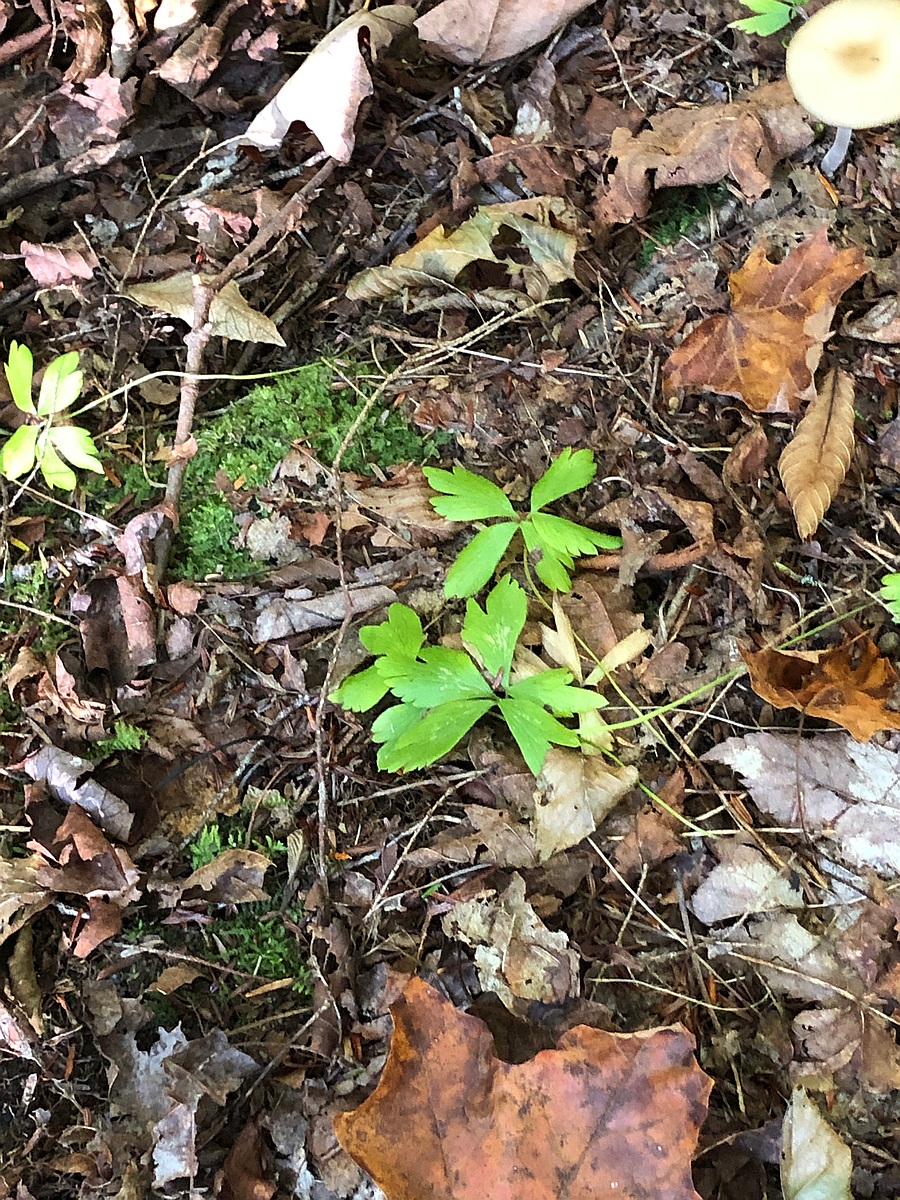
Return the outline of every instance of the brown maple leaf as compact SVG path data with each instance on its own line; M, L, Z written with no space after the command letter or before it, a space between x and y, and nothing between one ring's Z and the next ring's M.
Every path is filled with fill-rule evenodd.
M887 707L894 695L899 678L891 663L880 654L871 639L863 636L836 648L820 651L781 651L769 648L756 652L741 650L748 667L752 687L761 698L779 709L794 708L808 715L828 719L844 727L858 741L868 741L876 732L900 728L900 713Z
M665 366L665 390L668 395L679 390L708 390L741 398L754 412L793 412L815 395L814 376L840 295L866 272L864 256L859 246L836 251L829 243L825 225L775 265L767 257L765 243L755 245L743 266L729 277L732 311L704 319L671 354Z
M715 183L730 175L749 199L758 199L769 187L774 164L812 143L812 135L805 112L796 102L786 80L756 89L739 102L704 106L695 109L671 108L651 119L651 128L635 135L627 128L614 129L609 154L618 161L607 192L599 198L595 211L600 222L623 223L648 214L652 184L655 188Z
M343 1146L373 1177L390 1200L482 1200L486 1197L516 1196L518 1200L593 1200L615 1196L625 1200L699 1200L691 1182L690 1164L712 1082L693 1061L693 1039L680 1025L630 1034L616 1034L580 1025L561 1035L556 1049L542 1051L526 1063L510 1064L493 1057L491 1032L478 1018L461 1012L429 985L415 978L391 1010L395 1033L379 1087L356 1111L335 1117L335 1129Z

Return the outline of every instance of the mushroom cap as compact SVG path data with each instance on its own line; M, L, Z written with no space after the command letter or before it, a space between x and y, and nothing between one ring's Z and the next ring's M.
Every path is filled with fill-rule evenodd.
M787 47L786 74L796 99L812 116L830 125L855 129L888 124L900 118L900 0L835 0L819 10L800 27Z

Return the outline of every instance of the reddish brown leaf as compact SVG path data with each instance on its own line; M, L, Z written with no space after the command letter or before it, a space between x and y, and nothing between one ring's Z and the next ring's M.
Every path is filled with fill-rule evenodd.
M391 1200L482 1200L486 1197L515 1196L519 1200L601 1200L699 1200L691 1181L690 1164L712 1084L693 1060L693 1040L680 1025L632 1034L614 1034L581 1025L562 1035L555 1050L541 1051L527 1063L508 1064L492 1056L492 1035L479 1019L461 1012L421 980L414 979L391 1010L395 1029L390 1052L378 1089L357 1111L337 1116L334 1127L343 1146L374 1178Z
M837 251L830 246L825 225L776 265L767 258L765 244L756 245L741 268L730 277L729 286L733 300L731 311L704 319L670 355L665 368L665 392L709 390L741 398L752 410L775 412L794 411L816 394L813 379L840 295L866 272L863 251L857 247Z
M887 702L892 699L898 680L898 675L889 660L881 656L873 642L867 636L830 650L808 652L767 649L757 652L741 650L750 674L751 685L758 695L778 709L793 708L812 716L829 719L844 727L859 741L868 741L876 731L900 729L900 713L887 708Z

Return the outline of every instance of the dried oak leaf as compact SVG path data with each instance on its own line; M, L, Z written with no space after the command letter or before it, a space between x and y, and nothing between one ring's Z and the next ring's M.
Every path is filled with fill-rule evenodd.
M568 1200L608 1200L612 1195L627 1200L699 1200L691 1182L690 1165L712 1082L693 1061L693 1040L681 1025L629 1034L615 1034L581 1025L561 1035L556 1049L541 1051L527 1063L509 1064L492 1056L492 1034L478 1018L461 1012L426 983L414 978L391 1010L395 1032L379 1087L356 1111L335 1117L335 1129L342 1145L372 1176L390 1200L482 1200L486 1196L516 1195L517 1200L557 1200L562 1189Z
M600 222L623 223L648 214L652 180L655 188L715 183L730 175L749 199L758 199L770 185L773 165L812 143L812 135L804 110L797 104L785 80L756 89L740 102L687 109L671 108L651 119L651 127L636 136L623 126L613 131L609 153L618 162L607 192L598 201L595 211Z
M813 237L802 243L776 265L768 260L764 243L756 244L743 266L730 277L731 311L704 319L671 354L665 366L665 390L668 395L679 390L708 390L741 398L754 412L793 412L815 395L814 376L840 295L867 271L861 248L832 249L824 224Z
M832 649L820 651L781 651L769 648L756 652L741 649L748 668L752 687L761 698L779 709L794 708L808 715L831 720L844 727L859 741L867 741L878 731L900 729L900 713L887 707L898 682L898 675L889 660L880 655L874 643L866 636Z
M779 472L794 514L799 534L804 538L811 538L841 485L851 461L855 441L854 426L854 386L852 376L838 369L829 372L779 460Z

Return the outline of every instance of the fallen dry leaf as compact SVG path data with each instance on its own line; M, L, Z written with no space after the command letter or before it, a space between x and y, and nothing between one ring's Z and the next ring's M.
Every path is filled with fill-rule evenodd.
M835 251L829 242L824 224L813 237L802 243L777 264L768 261L765 244L756 244L742 267L729 277L732 311L704 319L671 354L665 366L665 393L708 390L740 398L755 412L793 412L815 395L813 379L840 295L866 272L863 251L857 247Z
M241 294L237 284L230 280L217 294L211 306L210 317L213 335L234 340L272 344L284 347L285 343L274 324L268 317L251 307ZM124 294L139 303L157 309L191 325L193 321L194 305L193 277L191 272L183 271L163 279L131 285L124 289Z
M548 753L537 781L534 799L533 832L539 861L543 861L560 851L568 849L594 833L600 823L633 787L639 777L635 767L613 767L605 758L554 747Z
M898 681L898 676L890 661L879 653L872 640L864 636L833 649L818 651L781 651L769 648L756 652L742 649L741 653L748 667L751 685L758 695L778 709L793 708L808 715L827 719L843 726L859 741L868 741L876 732L900 728L900 713L887 707Z
M648 214L652 184L656 188L714 183L730 175L749 199L758 199L770 185L772 170L778 161L811 144L813 137L805 111L796 103L786 80L757 89L739 102L715 105L705 104L695 108L670 107L650 120L651 128L636 135L622 125L613 132L608 154L618 162L607 192L601 196L595 209L599 220L610 223L623 223Z
M852 1166L851 1150L825 1120L802 1088L795 1088L783 1124L782 1145L781 1182L784 1200L851 1200L850 1181Z
M416 28L421 38L434 53L461 64L490 63L518 54L548 37L589 5L592 0L445 0L415 22Z
M40 287L52 287L78 279L91 279L98 264L97 256L80 239L78 244L68 245L64 244L34 243L23 240L19 246L24 258L25 268Z
M268 104L254 118L240 140L264 150L278 149L294 120L304 122L318 138L326 152L341 164L349 163L355 144L354 128L360 104L375 90L360 45L361 35L367 35L373 56L386 49L397 35L410 28L416 11L407 5L384 5L374 11L359 11L349 16L324 37Z
M820 735L810 739L761 732L727 739L704 755L704 761L728 764L739 774L758 808L782 826L804 830L807 836L821 842L828 857L838 856L846 866L893 876L900 876L900 758L896 752L879 746L861 744L845 735Z
M517 1000L557 1003L578 995L580 990L578 953L570 947L566 932L550 932L525 898L525 883L520 875L514 874L503 896L479 896L455 905L441 920L446 936L461 940L474 949L474 956L483 990L493 991L510 1011L516 1011Z
M549 287L575 277L574 258L578 241L571 229L576 228L576 216L567 201L558 197L538 197L531 199L481 207L455 230L447 233L443 225L439 225L417 244L394 258L390 264L366 269L354 276L347 288L347 297L356 300L386 299L405 290L438 285L444 288L455 283L462 271L476 261L501 263L510 275L522 274L528 296L538 300L545 299ZM531 261L523 265L506 257L499 257L494 248L494 241L503 230L515 233Z
M855 321L845 323L841 331L846 335L855 338L885 344L895 344L900 341L900 295L895 294L881 299L866 313Z
M52 793L67 804L80 806L105 831L118 840L127 841L132 828L134 815L123 801L109 790L92 779L79 780L93 771L94 763L52 745L47 745L26 758L20 765L32 780L46 784Z
M274 865L265 855L248 849L228 849L217 855L213 860L194 871L181 885L183 893L193 892L207 901L218 904L240 904L269 899L263 884L265 872Z
M680 1025L630 1034L615 1034L581 1025L561 1035L556 1049L542 1051L526 1063L508 1064L492 1056L492 1034L478 1018L461 1012L423 981L414 978L391 1010L395 1026L390 1053L377 1089L356 1111L334 1117L340 1143L372 1176L390 1200L472 1200L509 1195L524 1200L559 1200L562 1182L566 1200L652 1200L699 1200L691 1181L690 1165L712 1082L693 1061L693 1039Z
M48 906L52 897L48 889L38 881L38 873L44 862L41 856L34 854L28 857L11 859L0 858L0 945L25 925L36 914Z
M754 846L723 840L716 843L716 852L720 861L692 895L690 906L695 915L706 925L779 908L797 908L803 905L802 895L790 878L788 872L777 868Z
M854 385L852 377L842 370L834 369L829 372L779 460L778 468L802 539L811 538L841 485L851 461L855 440Z

